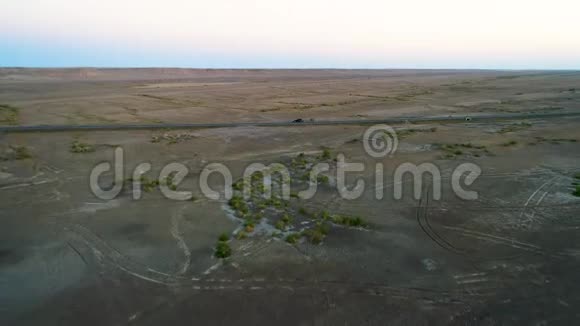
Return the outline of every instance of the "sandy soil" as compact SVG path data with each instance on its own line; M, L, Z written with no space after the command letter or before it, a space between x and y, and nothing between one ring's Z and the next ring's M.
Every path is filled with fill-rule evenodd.
M156 325L160 324L405 325L571 325L580 320L577 272L580 268L580 198L572 195L580 168L580 117L544 120L510 121L480 124L398 125L399 147L394 156L377 161L365 153L361 139L366 127L347 126L209 129L202 130L0 134L0 322L9 325ZM580 74L572 72L403 71L308 71L101 70L97 69L47 70L1 69L0 78L1 124L68 124L136 122L274 121L297 119L327 119L516 112L577 112L580 108ZM320 245L303 238L293 245L271 234L249 234L245 239L234 238L243 223L229 210L227 201L203 199L199 186L199 174L208 163L219 162L229 166L237 180L246 166L254 162L288 164L301 153L315 160L328 148L332 158L342 152L349 161L365 163L367 169L350 177L349 187L358 179L366 181L363 197L350 201L341 199L329 181L312 200L291 199L288 209L297 225L301 218L295 209L361 216L368 225L365 229L332 224ZM191 171L177 189L193 191L198 200L181 202L165 199L156 188L134 201L129 184L114 201L101 201L89 191L89 171L101 161L111 162L115 146L124 147L126 178L137 164L148 161L152 165L151 178L155 178L166 163L181 162ZM436 164L442 173L442 199L435 200L425 183L420 201L414 198L406 177L403 199L393 199L393 172L404 162ZM453 168L464 162L476 163L484 172L470 188L479 192L479 200L468 202L455 196L449 184ZM231 235L232 255L226 261L214 257L214 248L221 232ZM385 169L384 199L374 199L374 165L381 162ZM74 142L89 145L94 151L79 154L70 151ZM221 188L222 180L211 178L212 186ZM110 174L102 182L112 184Z

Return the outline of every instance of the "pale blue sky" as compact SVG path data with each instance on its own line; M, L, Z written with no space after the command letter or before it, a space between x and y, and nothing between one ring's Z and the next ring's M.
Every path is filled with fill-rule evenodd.
M580 28L580 3L575 0L528 1L520 0L438 0L408 0L404 1L372 0L345 1L341 0L131 0L0 0L0 66L66 67L77 66L120 67L274 68L482 68L515 69L580 69L580 38L576 35Z

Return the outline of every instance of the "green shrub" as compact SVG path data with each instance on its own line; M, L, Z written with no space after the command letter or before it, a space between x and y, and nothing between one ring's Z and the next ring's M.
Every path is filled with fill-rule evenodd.
M275 223L275 228L279 230L284 231L286 227L286 225L283 221L279 220Z
M322 222L317 222L315 229L316 231L322 233L320 234L326 235L328 234L330 230L330 226L328 223Z
M11 151L11 152L6 155L4 155L0 156L0 161L3 160L8 160L6 161L15 160L21 160L28 159L32 157L32 155L28 147L24 146L14 145L10 145L9 147Z
M271 202L274 207L280 209L283 207L287 206L287 204L286 202L281 200L277 198L273 198Z
M288 235L285 240L289 243L292 244L293 244L297 243L300 238L300 234L298 233L292 233Z
M243 198L244 197L238 196L233 196L228 202L229 205L240 215L246 215L249 211L249 209L246 203Z
M576 186L575 191L574 189L573 195L577 197L580 197L580 186Z
M320 244L323 240L325 236L320 230L316 229L312 229L308 230L305 230L304 233L310 243L315 244Z
M324 184L328 184L329 183L329 179L328 176L324 175L318 175L317 177L317 181L320 183Z
M281 221L285 223L286 224L290 224L292 222L292 218L287 214L284 214L282 218L281 217Z
M258 182L263 181L264 175L262 172L258 171L256 172L254 172L251 176L251 180L254 184L254 182Z
M70 147L70 152L75 153L85 153L94 152L95 148L91 145L76 140L74 141L73 141Z
M227 233L223 233L219 235L218 241L225 242L229 240L229 235Z
M252 220L247 220L244 224L245 232L250 233L252 233L254 231L255 225L254 221Z
M219 241L216 246L214 256L222 259L231 256L232 251L230 247L226 242L220 241Z
M139 180L142 188L145 192L150 192L154 189L159 185L159 181L155 179L151 180L146 177L145 175L141 175L141 176Z
M324 220L328 220L331 219L331 215L326 211L324 210L319 213L319 217Z
M332 216L331 221L336 224L352 227L367 227L368 224L361 218L360 217L356 217L341 215L336 215Z
M284 214L281 219L276 222L275 225L274 225L276 229L283 231L290 227L292 222L292 218L287 214Z
M274 231L276 232L272 233L272 237L275 238L281 238L283 234L279 231Z
M232 252L231 248L230 247L227 242L230 238L228 234L227 233L223 233L219 236L218 241L216 246L214 255L218 258L226 258L230 256Z
M257 192L262 194L266 192L265 191L266 189L264 184L262 183L255 185L255 189Z
M243 180L239 180L237 181L231 185L234 190L241 191L243 190Z

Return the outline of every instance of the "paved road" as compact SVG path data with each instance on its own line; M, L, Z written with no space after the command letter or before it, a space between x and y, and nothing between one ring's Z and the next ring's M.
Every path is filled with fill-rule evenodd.
M366 120L362 119L338 120L323 120L296 122L287 121L273 122L234 122L212 123L169 123L147 124L104 124L82 125L33 125L11 126L0 126L0 132L51 132L64 131L103 130L144 130L167 129L223 128L240 127L272 127L305 126L346 125L402 124L411 123L465 122L467 123L506 120L537 119L556 118L580 116L580 112L565 112L563 113L513 114L473 115L422 117L404 117Z

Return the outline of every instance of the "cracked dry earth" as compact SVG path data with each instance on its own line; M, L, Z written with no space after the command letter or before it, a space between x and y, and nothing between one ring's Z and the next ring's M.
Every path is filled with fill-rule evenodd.
M579 319L580 223L580 198L573 195L580 163L580 118L560 118L551 120L507 121L479 124L451 124L396 126L401 136L398 151L388 159L374 160L365 153L361 140L365 127L353 126L245 128L180 131L158 139L159 133L147 131L123 131L1 135L0 188L0 324L5 325L212 325L217 324L352 325L575 325ZM343 200L333 188L332 172L313 199L292 198L287 210L266 208L263 218L269 228L245 228L246 221L260 212L248 203L252 216L238 215L226 199L212 200L203 197L199 187L199 174L208 163L221 162L231 169L235 181L241 178L245 167L252 162L290 164L302 154L316 160L328 148L331 162L341 152L348 161L366 163L366 171L349 174L347 185L351 188L359 179L365 181L365 192L357 200ZM146 175L153 181L166 163L179 162L187 166L190 172L177 189L193 191L196 200L175 201L164 198L156 185L134 200L132 184L127 183L118 197L109 201L97 200L88 187L90 169L102 161L112 162L114 146L125 148L125 181L139 163L149 162L153 169ZM442 198L435 199L430 178L422 186L420 198L414 198L410 174L403 178L403 199L393 199L394 169L403 162L434 162L441 170ZM301 208L318 213L325 211L331 216L360 216L366 227L347 227L330 218L322 242L313 244L306 235L293 243L286 242L286 232L303 231L304 226L321 221L321 213L313 217L298 216ZM466 201L456 197L451 187L451 171L464 161L480 165L483 174L468 188L479 192L478 200ZM384 199L375 200L374 166L380 161L384 166ZM228 234L232 254L226 260L214 257L215 245L222 233ZM75 140L91 146L95 151L75 153L69 149ZM294 223L278 231L274 224L286 211ZM223 180L214 174L209 180L213 189L223 190ZM477 101L479 110L490 104L464 95L463 102ZM103 186L112 186L113 174L103 175ZM301 191L305 182L294 182L292 190ZM241 230L247 231L246 237L236 237ZM191 137L171 136L188 133Z

